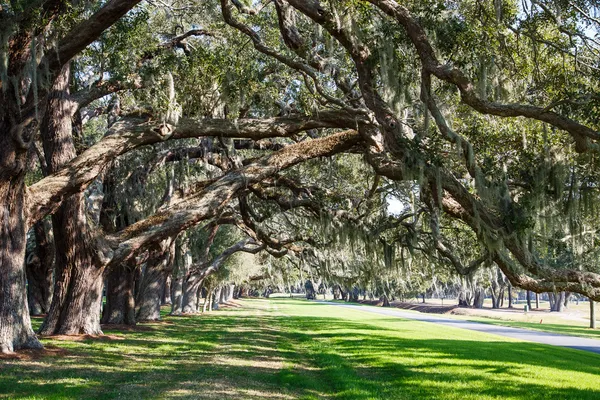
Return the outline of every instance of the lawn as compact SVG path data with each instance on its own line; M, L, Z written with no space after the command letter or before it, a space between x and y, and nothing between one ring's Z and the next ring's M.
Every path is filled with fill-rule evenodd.
M459 399L600 399L600 355L580 351L514 341L480 333L393 318L294 299L242 300L241 307L193 317L168 317L160 324L144 324L141 331L106 331L110 339L76 341L44 340L46 345L66 349L66 353L37 359L0 360L0 398L57 399L165 398L188 399Z

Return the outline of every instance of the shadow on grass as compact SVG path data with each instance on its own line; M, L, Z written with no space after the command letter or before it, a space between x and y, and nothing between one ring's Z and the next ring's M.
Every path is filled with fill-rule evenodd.
M523 398L532 399L561 398L600 399L600 385L585 390L562 378L575 374L574 380L600 376L599 356L575 351L534 344L475 340L466 335L461 340L423 332L420 338L419 329L428 329L412 321L380 318L364 320L302 314L326 305L279 299L267 303L284 309L291 316L282 316L276 311L263 310L260 315L249 315L244 309L193 317L168 319L174 324L163 324L148 332L110 330L105 333L119 333L125 339L108 342L88 340L80 342L47 342L68 348L68 356L27 362L11 361L0 364L0 398L71 398L104 399L118 398L307 399L333 398L340 399L408 399Z

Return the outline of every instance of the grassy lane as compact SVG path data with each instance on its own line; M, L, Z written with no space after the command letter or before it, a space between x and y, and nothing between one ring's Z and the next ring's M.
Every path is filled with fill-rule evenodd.
M243 300L244 308L227 310L197 317L167 318L162 324L145 325L146 331L120 332L109 330L112 340L86 340L81 342L46 340L45 344L67 349L68 354L29 360L0 360L0 398L59 399L163 398L240 399L510 399L600 399L600 356L579 351L513 341L484 334L394 318L297 300L276 299L272 300Z

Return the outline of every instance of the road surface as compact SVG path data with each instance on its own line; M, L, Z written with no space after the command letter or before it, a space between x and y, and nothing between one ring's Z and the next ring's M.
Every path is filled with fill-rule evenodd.
M426 322L433 323L464 329L488 333L520 340L550 345L577 349L596 353L600 354L600 339L591 339L545 332L511 327L506 327L483 323L455 319L451 319L446 317L422 313L404 311L399 309L375 307L338 303L334 302L320 301L320 303L340 307L354 309L360 311L385 315Z

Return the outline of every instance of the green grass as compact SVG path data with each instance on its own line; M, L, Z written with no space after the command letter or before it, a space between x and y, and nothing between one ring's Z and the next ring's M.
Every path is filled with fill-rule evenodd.
M592 329L579 325L569 325L558 323L546 323L514 321L481 317L467 317L466 319L472 321L486 323L495 325L529 329L553 333L596 339L600 339L600 329Z
M149 398L264 399L509 399L600 399L600 355L580 351L514 341L480 333L372 314L294 299L268 300L243 300L244 308L227 310L196 317L165 318L166 323L149 325L151 331L105 332L122 337L114 340L88 340L81 342L43 340L46 344L68 349L68 355L47 357L35 360L0 360L0 398L57 399L145 399Z

